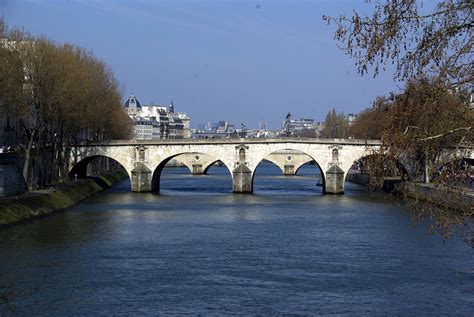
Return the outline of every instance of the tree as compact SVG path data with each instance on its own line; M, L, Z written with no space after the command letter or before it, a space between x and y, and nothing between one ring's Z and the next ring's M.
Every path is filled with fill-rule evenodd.
M24 157L23 176L31 186L31 177L32 159L34 155L42 157L41 169L44 176L39 185L44 185L66 179L67 175L71 146L86 142L101 142L115 138L127 138L130 134L131 123L123 108L117 82L110 69L90 52L70 44L59 45L45 38L35 38L19 29L8 30L1 20L0 29L3 33L2 45L0 47L0 63L3 67L5 76L0 76L0 111L2 115L9 115L19 121L24 137L23 147Z
M409 80L406 86L404 92L396 96L388 112L386 127L382 133L382 140L388 154L397 158L403 156L418 157L419 163L414 170L416 179L422 176L425 182L429 183L436 174L436 167L447 163L443 155L446 150L453 151L459 150L461 144L463 149L468 150L464 145L471 144L474 136L470 127L474 119L474 113L470 108L466 96L459 92L449 90L443 83L433 79ZM461 151L460 157L467 155Z
M388 119L388 113L390 109L391 103L389 98L377 97L372 107L365 110L358 114L354 122L350 127L350 135L355 138L362 139L381 139L382 135L387 123Z
M327 138L344 138L348 137L348 125L345 114L342 112L337 113L334 108L328 112L326 116L324 128L321 133L322 137Z
M422 1L408 0L380 0L373 3L369 0L367 3L374 6L373 14L369 16L355 12L350 18L343 15L337 18L322 16L329 23L335 23L337 27L334 38L343 44L341 48L350 56L354 58L359 72L363 75L368 73L372 67L375 76L389 64L394 64L396 68L395 77L403 80L424 74L432 77L436 77L448 84L451 88L474 82L473 74L472 55L474 42L473 31L474 25L473 18L474 2L470 0L446 0L440 1L432 8L428 5L424 6Z
M380 157L389 156L399 158L405 154L415 159L414 180L419 180L422 174L425 182L431 182L437 173L442 151L451 150L452 154L462 156L463 149L472 149L474 115L465 94L474 81L473 52L474 38L473 34L474 22L473 18L474 4L473 0L443 0L434 5L429 4L424 6L421 1L409 0L367 0L368 5L373 6L373 11L369 16L356 12L349 17L343 15L336 18L324 16L328 24L336 23L335 39L341 43L341 49L353 58L360 74L364 75L371 73L376 76L389 65L395 65L394 79L404 81L406 85L405 90L394 99L386 120L387 126L381 137L383 144ZM473 215L472 209L466 213L460 210L449 211L446 205L442 212L437 213L436 224L445 232L449 231L450 219L454 214L455 222L463 222ZM434 185L442 187L449 183L449 179L439 174ZM457 194L463 191L455 188L451 192ZM417 210L417 215L424 215L423 211ZM427 210L433 210L430 205Z

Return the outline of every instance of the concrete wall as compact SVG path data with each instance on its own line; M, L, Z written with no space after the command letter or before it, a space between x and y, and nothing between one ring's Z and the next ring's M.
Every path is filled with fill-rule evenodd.
M0 197L5 197L17 195L25 193L27 190L27 186L22 174L17 156L14 154L0 154Z

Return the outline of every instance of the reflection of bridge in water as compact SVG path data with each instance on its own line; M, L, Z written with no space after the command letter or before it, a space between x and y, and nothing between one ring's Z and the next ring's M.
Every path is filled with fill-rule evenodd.
M251 193L253 189L253 180L257 166L264 159L277 165L285 175L295 175L300 167L309 162L314 162L319 167L325 193L339 194L344 192L344 184L346 175L354 162L371 155L380 148L380 140L332 139L316 139L286 138L284 139L237 139L215 140L168 140L141 142L135 141L116 141L105 144L80 146L73 149L70 176L87 177L87 164L94 159L102 156L111 158L121 164L130 177L132 190L136 192L159 191L161 171L172 159L181 162L194 174L205 174L212 165L219 161L226 166L232 176L233 191L239 193Z

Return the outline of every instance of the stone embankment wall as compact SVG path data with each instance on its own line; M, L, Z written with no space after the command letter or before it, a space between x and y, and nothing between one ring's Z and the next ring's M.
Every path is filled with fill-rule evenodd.
M89 179L83 179L76 181L71 181L55 185L54 187L47 190L32 191L26 194L14 197L0 198L0 226L16 223L22 221L36 217L43 216L69 208L82 201L114 185L128 176L125 171L115 171L102 176Z
M437 187L431 184L413 183L402 183L403 188L402 191L408 195L408 197L425 201L441 206L445 207L459 209L457 210L471 211L474 205L474 194L470 189L461 188Z
M400 182L400 180L394 179L385 179L383 189L388 192L393 192L397 185L402 186L401 190L397 190L399 193L402 192L411 198L424 201L445 207L469 211L474 205L474 191L464 188L460 188L456 189L452 188L436 186L431 184L416 183ZM362 185L367 185L369 181L369 177L367 174L355 173L349 173L346 177L347 181Z
M348 173L346 176L346 181L347 181L361 185L366 186L369 184L370 179L368 174L362 173ZM389 193L393 192L396 187L401 181L402 180L398 177L390 177L392 178L388 178L384 179L384 184L383 182L382 190Z
M0 197L5 197L17 195L25 193L27 190L27 186L22 175L18 158L15 154L0 154Z
M359 173L348 173L346 176L346 181L348 181L357 184L366 186L369 182L369 178L367 174Z

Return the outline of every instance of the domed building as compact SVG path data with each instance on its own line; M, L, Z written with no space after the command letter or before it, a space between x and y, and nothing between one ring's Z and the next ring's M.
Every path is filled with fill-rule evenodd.
M142 107L140 103L136 97L132 94L126 101L124 106L125 106L126 109L128 114L136 114L141 111Z

